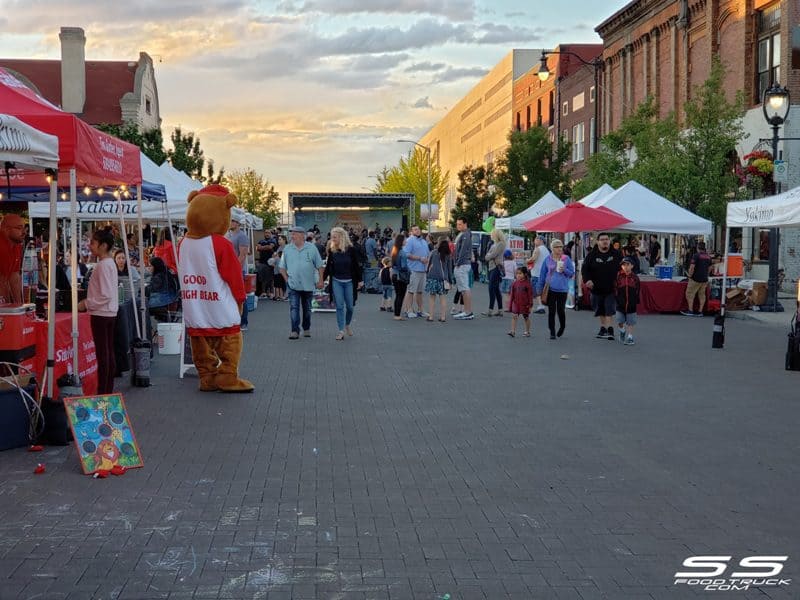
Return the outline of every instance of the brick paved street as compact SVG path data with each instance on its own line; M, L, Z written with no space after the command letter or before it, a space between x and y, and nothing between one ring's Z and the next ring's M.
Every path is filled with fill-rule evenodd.
M731 555L735 561L750 555L789 555L782 577L793 579L790 586L711 596L749 598L800 598L800 487L798 413L800 374L784 372L785 327L729 319L726 349L711 351L711 320L659 315L641 318L635 347L594 339L596 324L587 312L569 312L566 337L554 342L547 339L545 317L536 315L533 339L506 337L507 317L448 323L396 322L377 310L377 296L360 296L352 339L336 343L334 314L313 315L313 338L288 341L288 305L264 302L251 317L241 372L257 384L255 395L196 394L196 378L177 379L176 357L157 357L151 389L122 388L146 466L116 478L96 480L82 475L73 447L47 449L37 456L22 449L0 453L0 598L51 599L261 598L342 600L555 598L594 599L686 598L704 594L673 584L672 576L689 555ZM32 475L34 465L46 461L47 474ZM478 308L485 308L485 290L478 287Z

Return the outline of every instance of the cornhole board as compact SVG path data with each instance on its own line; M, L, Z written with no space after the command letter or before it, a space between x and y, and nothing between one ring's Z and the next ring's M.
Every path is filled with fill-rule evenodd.
M64 399L65 408L84 474L91 474L99 470L109 470L117 464L127 469L142 467L143 463L141 453L127 415L122 394L111 394L79 397L68 397Z

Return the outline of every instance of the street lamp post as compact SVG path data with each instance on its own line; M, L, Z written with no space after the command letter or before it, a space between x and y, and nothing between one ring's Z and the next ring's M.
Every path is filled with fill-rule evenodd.
M594 71L594 130L592 138L593 152L599 152L599 73L605 64L599 56L592 61L586 60L576 53L569 51L554 51L542 50L538 75L539 79L543 82L547 80L551 74L547 64L547 56L553 54L573 56L585 65L593 67Z
M432 233L432 212L433 214L431 199L431 148L414 141L402 139L396 141L400 143L410 143L425 150L427 158L427 195L428 217L428 230L429 240ZM414 211L412 211L410 225L413 225L415 218Z
M762 107L765 118L768 124L772 126L772 146L773 164L778 158L778 142L783 138L779 138L779 127L785 122L790 106L790 92L775 81L764 93ZM778 301L779 233L779 228L772 228L770 232L769 245L769 259L768 294L765 306L773 312L780 312L784 309ZM780 182L775 182L775 193L780 193Z

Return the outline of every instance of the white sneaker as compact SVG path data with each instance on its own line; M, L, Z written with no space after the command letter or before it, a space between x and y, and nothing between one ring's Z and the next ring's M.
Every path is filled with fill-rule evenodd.
M417 318L417 313L412 311L408 311L406 315L408 319Z
M451 315L456 315L463 311L455 307L451 307L450 312Z
M635 343L634 339L632 335L628 335L624 343L624 345L634 345Z
M430 314L424 311L422 311L416 313L418 317L425 318L431 317L430 316Z
M460 320L470 320L474 319L474 314L472 313L467 313L463 311L455 315L453 319Z
M544 306L539 306L534 312L537 314L542 314L546 313L546 308L545 310Z

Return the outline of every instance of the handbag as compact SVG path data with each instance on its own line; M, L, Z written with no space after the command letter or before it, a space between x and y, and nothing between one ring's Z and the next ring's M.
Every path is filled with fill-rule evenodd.
M411 273L409 267L401 267L398 271L397 279L401 282L408 284L410 281L410 275Z
M541 302L546 305L548 296L549 290L549 282L546 282L540 295Z

